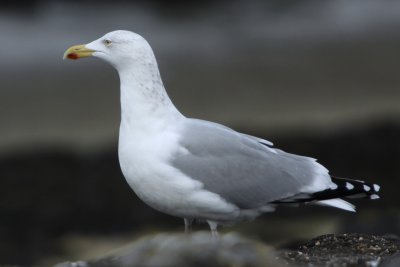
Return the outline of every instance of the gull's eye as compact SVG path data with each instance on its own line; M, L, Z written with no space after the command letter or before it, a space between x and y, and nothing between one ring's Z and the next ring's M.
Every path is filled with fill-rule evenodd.
M104 39L103 42L106 46L110 46L112 43L112 41L108 39Z

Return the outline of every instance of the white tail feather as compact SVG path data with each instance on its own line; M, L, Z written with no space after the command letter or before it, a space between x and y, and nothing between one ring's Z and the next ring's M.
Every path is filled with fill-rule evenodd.
M354 205L344 200L337 198L335 199L333 199L323 200L315 202L315 204L319 205L335 207L341 209L349 211L354 212L356 211Z

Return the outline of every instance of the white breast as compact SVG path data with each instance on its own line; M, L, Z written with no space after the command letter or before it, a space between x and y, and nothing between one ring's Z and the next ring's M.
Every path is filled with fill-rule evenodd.
M141 131L131 131L127 126L121 123L119 145L119 160L122 171L128 183L141 200L155 209L172 215L181 217L206 218L212 216L236 216L238 211L236 207L228 203L217 195L213 193L203 190L203 185L199 182L187 176L169 164L171 158L177 153L188 153L184 149L179 146L179 127L170 127L166 128L161 132L153 132L142 129Z

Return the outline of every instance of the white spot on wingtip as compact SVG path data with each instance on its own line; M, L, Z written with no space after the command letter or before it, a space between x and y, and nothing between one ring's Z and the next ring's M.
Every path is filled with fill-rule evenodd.
M380 186L376 184L373 184L373 187L376 192L379 192L380 188Z
M380 198L379 195L375 194L372 194L370 197L370 199L379 199Z
M371 190L370 186L366 185L363 185L363 189L367 192Z
M346 182L346 187L348 190L352 190L354 187L354 185L350 184L352 183Z
M333 182L330 186L330 189L333 190L337 189L338 187L338 185L334 183Z

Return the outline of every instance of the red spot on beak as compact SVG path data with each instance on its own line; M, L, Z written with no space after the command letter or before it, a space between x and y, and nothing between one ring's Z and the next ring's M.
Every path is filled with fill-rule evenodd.
M69 53L67 56L67 58L75 60L79 58L78 54L76 53Z

